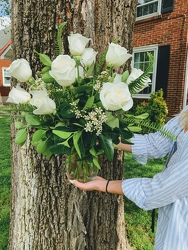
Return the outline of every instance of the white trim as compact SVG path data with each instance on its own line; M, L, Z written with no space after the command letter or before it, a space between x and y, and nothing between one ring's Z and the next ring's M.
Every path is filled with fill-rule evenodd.
M0 56L0 59L6 59L10 60L11 58L6 56L9 51L13 49L12 48L11 45L8 45L8 46Z
M160 15L161 13L162 0L158 0L158 8L156 12L150 14L137 17L136 16L136 21L142 20L148 18ZM149 3L143 4L143 5L147 5L151 2L147 2ZM138 7L139 6L143 6L141 5L136 6Z
M185 108L186 104L187 106L188 92L188 50L187 52L187 56L186 65L185 78L184 89L183 104L183 108Z
M150 85L152 85L151 92L150 94L139 94L139 93L133 96L133 97L138 98L142 98L147 99L149 98L151 93L154 92L155 92L156 82L157 67L158 53L158 46L156 43L155 45L151 45L138 47L133 48L133 54L136 52L141 52L154 51L154 56L155 60L153 70L152 84ZM133 55L132 65L133 68L134 66L134 57Z
M11 83L7 83L9 84L5 83L5 78L4 71L9 67L2 67L2 74L3 86L6 87L10 87L11 85Z

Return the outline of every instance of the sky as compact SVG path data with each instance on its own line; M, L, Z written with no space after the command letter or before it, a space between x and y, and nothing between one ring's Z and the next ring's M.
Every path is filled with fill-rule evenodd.
M0 15L0 30L1 30L10 25L10 18L8 17L1 17Z

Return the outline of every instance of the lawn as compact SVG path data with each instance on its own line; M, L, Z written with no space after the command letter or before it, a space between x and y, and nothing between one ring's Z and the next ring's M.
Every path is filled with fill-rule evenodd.
M7 249L10 218L9 214L10 212L10 194L11 178L10 145L10 117L0 117L0 140L1 144L0 151L0 250L5 250ZM134 250L153 250L154 235L151 231L151 211L144 211L136 206L134 203L125 198L125 217L127 232L130 244ZM165 159L157 160L150 160L146 166L142 165L138 163L133 159L131 154L125 152L125 178L142 177L150 177L161 170Z
M11 175L11 171L10 150L10 118L8 117L0 117L0 249L3 250L7 249L8 239L9 228L10 218L9 213L10 215L10 197Z
M135 250L153 250L154 238L155 234L151 230L151 211L145 211L136 206L136 205L125 197L125 222L126 220L127 233L131 247ZM162 168L165 162L165 158L161 159L149 160L147 164L145 165L140 164L135 161L130 153L125 153L125 178L146 177L151 177L162 170ZM157 216L157 212L156 211L155 222L156 227Z

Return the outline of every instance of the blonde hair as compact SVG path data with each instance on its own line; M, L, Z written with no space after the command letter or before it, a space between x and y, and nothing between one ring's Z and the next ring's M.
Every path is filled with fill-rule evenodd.
M179 120L180 126L184 128L184 130L188 130L188 109L184 109L186 110L181 111L180 115L180 119Z

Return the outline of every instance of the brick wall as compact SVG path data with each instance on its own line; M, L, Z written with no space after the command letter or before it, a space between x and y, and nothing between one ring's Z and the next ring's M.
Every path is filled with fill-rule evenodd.
M166 99L170 115L176 114L182 109L185 79L186 62L188 42L188 36L187 32L188 22L186 16L188 13L188 4L187 0L176 0L174 6L173 12L168 13L147 19L141 20L136 22L134 31L133 46L137 47L149 45L156 44L160 46L165 45L170 45L170 62L168 83L167 92L167 97Z

